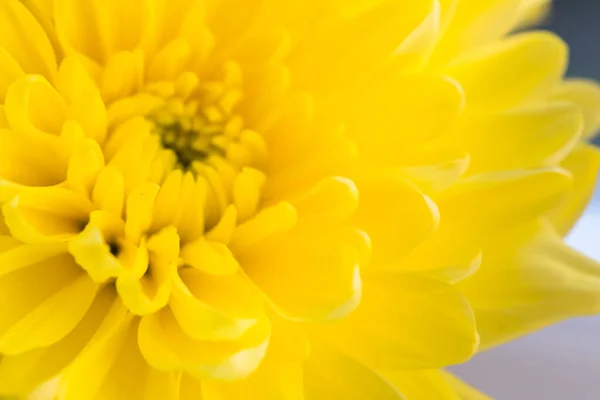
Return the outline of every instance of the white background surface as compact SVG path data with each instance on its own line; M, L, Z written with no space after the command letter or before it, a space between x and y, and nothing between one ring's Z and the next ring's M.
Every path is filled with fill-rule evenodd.
M596 317L576 319L561 323L508 344L479 355L466 364L452 368L462 378L499 400L600 400L600 316ZM600 261L600 190L599 189L586 213L568 238L571 246Z

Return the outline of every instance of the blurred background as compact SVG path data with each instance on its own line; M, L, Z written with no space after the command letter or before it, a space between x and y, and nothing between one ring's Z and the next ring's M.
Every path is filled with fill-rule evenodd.
M498 400L600 400L600 316L567 321L477 356L465 365L454 367L452 371ZM571 48L571 62L568 75L600 79L600 0L555 0L553 13L543 28L556 32L568 42ZM586 213L568 238L571 245L593 258L600 260L600 189L595 196Z

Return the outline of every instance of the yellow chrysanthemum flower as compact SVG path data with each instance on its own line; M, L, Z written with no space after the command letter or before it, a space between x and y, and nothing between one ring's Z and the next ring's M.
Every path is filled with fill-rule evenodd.
M534 234L551 222L566 227L584 202L592 181L580 177L580 155L596 151L578 145L583 131L591 134L598 125L598 88L592 83L562 83L567 47L552 34L540 32L504 36L541 14L546 2L527 0L92 0L1 0L0 5L0 191L3 215L0 240L0 393L18 396L59 375L58 399L382 399L476 399L479 395L436 368L464 361L476 350L478 341L472 309L458 288L465 290L481 323L484 345L501 342L559 318L589 312L589 295L599 292L596 272L549 253L561 270L492 273L503 258L540 253ZM543 306L568 297L575 299L562 308ZM553 282L529 290L542 276ZM562 270L568 279L553 280Z

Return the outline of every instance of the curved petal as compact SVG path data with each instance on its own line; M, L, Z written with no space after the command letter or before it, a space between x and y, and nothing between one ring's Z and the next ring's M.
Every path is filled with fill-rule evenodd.
M73 237L80 232L87 223L92 206L89 201L81 194L67 189L51 187L52 188L30 188L24 191L3 206L5 222L14 237L26 243L37 243L57 241L65 241Z
M69 255L63 254L45 259L3 275L0 279L0 302L3 306L0 311L0 352L6 354L17 354L30 350L51 345L59 341L72 331L85 315L95 296L97 286L77 265ZM30 288L23 292L23 287Z
M463 87L467 101L467 107L474 110L479 109L505 109L538 98L549 93L565 72L568 52L566 44L554 34L543 32L530 32L509 37L493 45L483 47L454 60L443 72L456 80ZM510 81L514 84L505 84Z
M600 127L600 86L597 82L580 79L568 79L556 87L550 97L553 100L564 101L569 102L579 107L582 112L584 120L584 126L583 137L587 139L592 138L597 132Z
M484 348L500 344L569 317L594 314L600 312L600 264L580 254L567 246L548 224L536 221L516 228L492 239L484 249L484 259L479 272L458 285L473 307Z
M262 319L267 318L264 314L262 300L259 294L251 285L250 281L240 273L230 276L212 276L190 268L185 268L178 271L174 279L173 293L169 303L170 308L184 333L197 340L235 340L242 336Z
M465 361L476 351L478 339L473 315L468 303L453 285L418 276L379 272L367 272L363 274L364 292L363 299L358 309L344 320L330 327L322 328L328 339L351 355L377 369L413 369L434 368ZM316 327L315 334L320 331Z
M118 324L120 320L125 314L126 310L118 300L115 291L109 287L101 289L85 315L74 329L65 337L51 346L32 350L18 355L2 357L0 363L0 393L27 393L45 381L55 376L74 360L77 355L90 343L98 340L109 330L114 328L112 324Z
M455 376L447 372L441 372L459 396L460 400L492 400L491 398L459 379Z
M50 42L45 32L36 20L19 0L7 0L0 3L0 47L6 49L23 70L27 73L41 74L53 82L56 75L57 63L55 55Z
M336 2L318 17L307 31L300 46L293 51L291 64L295 79L295 83L300 88L319 94L327 94L344 89L352 88L363 79L372 77L376 69L382 69L391 63L395 51L428 16L431 12L431 1L419 1L408 6L404 3L382 1ZM328 68L321 67L328 64Z
M415 371L408 371L386 372L382 374L410 400L491 400L491 399L468 385L449 373L442 370L419 370Z
M35 135L41 133L47 133L57 135L61 133L64 124L68 117L67 108L65 101L58 91L52 86L50 82L43 77L38 75L26 75L12 84L8 90L5 102L5 109L7 117L11 127L20 133Z
M138 348L138 331L139 321L130 316L121 321L115 323L114 332L95 343L83 352L67 370L62 377L59 398L66 400L113 398L117 396L133 400L177 400L178 380L176 372L163 372L155 370L146 363ZM87 382L83 386L80 382Z
M304 391L306 400L327 400L334 399L357 400L369 400L373 399L384 400L402 400L406 398L388 382L378 374L364 365L338 351L326 344L312 343L311 354L305 365L304 376Z
M68 115L82 126L86 136L102 143L107 133L107 111L98 88L81 63L74 57L68 57L61 62L58 78L57 87L67 104Z
M353 243L341 234L343 230L318 224L309 224L303 228L296 229L260 242L238 256L242 268L254 282L267 296L275 309L286 318L299 321L318 321L342 318L355 309L361 298L360 259L359 252Z
M0 102L4 103L5 98L9 88L11 84L24 75L23 71L16 61L13 58L4 48L0 47Z
M408 146L427 141L443 134L450 129L463 110L465 100L463 90L456 81L443 76L399 74L395 73L381 76L377 82L358 92L342 103L344 112L348 113L347 118L350 137L355 138L360 150L377 160L384 154L391 160Z
M373 264L375 268L386 268L386 265L402 259L421 243L431 236L438 226L440 216L436 204L413 184L404 178L401 173L383 168L367 170L360 173L355 178L360 196L359 206L355 216L352 221L357 226L368 234L371 239L373 248Z
M192 339L183 332L171 312L166 308L157 313L143 317L140 326L138 338L140 349L145 359L150 365L162 370L182 369L196 379L215 379L228 381L242 379L246 377L256 369L265 356L270 336L270 324L267 318L252 326L243 336L233 341L200 341Z
M552 209L567 195L571 185L571 177L566 171L558 168L543 168L530 170L503 171L478 175L463 179L440 194L437 200L441 217L441 222L439 227L430 238L406 257L390 267L395 270L423 274L451 282L456 282L472 274L481 264L481 248L486 240L500 231L506 230L535 219Z
M566 235L575 224L584 211L593 195L596 186L598 175L600 172L600 150L593 145L586 145L582 144L577 148L562 162L561 166L571 173L573 177L573 188L557 206L549 212L548 217L556 230L562 235Z
M405 371L386 371L382 372L383 376L410 400L463 400L454 389L447 378L447 374L440 370L416 370L412 371L409 370Z
M469 0L453 1L444 1L453 5L446 7L447 21L448 25L436 46L435 52L431 61L432 66L443 65L461 53L496 40L513 29L519 15L522 0L489 0L485 1Z
M471 158L469 173L474 174L492 171L532 168L555 165L565 158L580 139L583 126L581 110L575 105L563 102L551 103L545 102L540 104L514 109L497 114L486 115L469 119L458 130L459 140L464 151L468 152Z
M151 27L144 26L150 21L151 3L144 0L124 1L91 1L85 4L75 0L54 0L54 16L58 37L67 54L79 53L90 59L103 64L111 54L125 50L133 50L141 43L144 30Z

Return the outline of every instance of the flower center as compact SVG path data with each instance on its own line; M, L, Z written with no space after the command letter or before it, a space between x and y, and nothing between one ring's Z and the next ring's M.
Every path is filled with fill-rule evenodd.
M154 133L159 136L161 147L173 153L176 159L175 167L185 171L190 171L196 175L202 172L206 165L213 158L224 159L239 169L256 161L256 156L248 146L248 138L253 135L244 129L244 123L237 109L243 95L241 87L242 82L240 68L232 62L223 68L223 75L220 79L201 81L194 73L183 73L173 86L166 87L161 83L149 85L149 90L165 99L161 105L147 114L146 118L154 124Z

